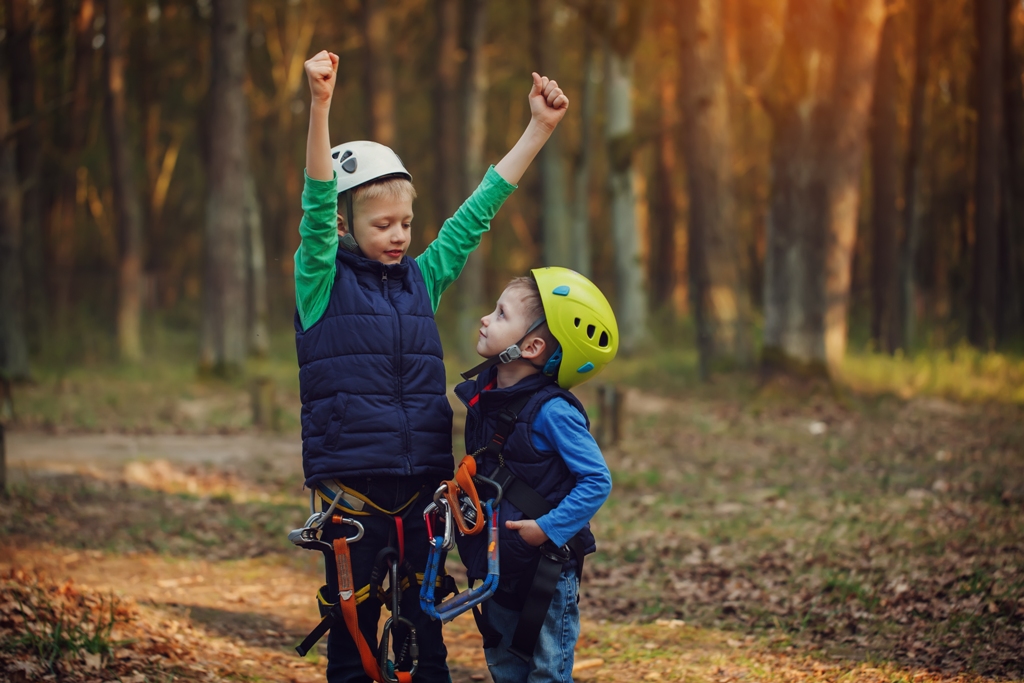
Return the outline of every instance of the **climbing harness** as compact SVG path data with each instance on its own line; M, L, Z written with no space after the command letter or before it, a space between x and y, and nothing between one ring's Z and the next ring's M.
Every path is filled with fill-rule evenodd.
M320 551L324 554L328 574L337 577L338 591L335 601L330 599L328 586L323 586L317 596L322 620L295 650L303 657L333 625L343 622L356 645L365 674L378 683L410 683L418 667L419 652L416 629L411 620L400 614L401 593L411 588L417 588L421 578L405 558L403 513L411 510L419 492L397 510L386 511L361 494L340 485L336 493L320 483L311 492L310 504L312 513L304 526L289 533L289 540L300 547ZM363 538L363 525L350 515L372 515L388 518L395 525L397 549L390 546L384 548L376 556L369 584L357 590L354 583L349 545ZM375 653L359 628L357 605L369 599L378 600L392 612L385 625ZM356 527L357 532L354 536L336 538L331 544L320 539L327 521ZM432 585L439 584L443 591L454 584L447 574L432 577ZM324 512L315 512L317 496L331 503ZM388 659L393 640L395 659ZM384 591L382 584L386 576L389 582L388 590ZM334 513L340 506L345 510L345 516ZM407 664L407 670L398 670L401 663ZM398 635L400 631L405 633L400 645Z
M585 549L578 533L560 548L548 540L538 548L539 553L532 579L528 578L514 594L496 587L492 599L506 607L520 612L520 617L508 651L526 662L530 661L564 565L575 559L577 577L581 577ZM518 419L518 415L533 395L524 395L512 401L497 412L495 431L488 443L473 454L464 458L475 473L477 457L485 456L497 459L497 467L486 477L476 473L471 479L486 481L497 490L528 519L537 519L551 511L554 506L527 484L516 477L506 465L503 449ZM501 635L475 610L477 625L484 639L484 648L495 647L501 643ZM483 391L493 388L489 383Z
M434 495L434 501L425 508L424 517L431 546L420 592L420 604L422 611L432 618L447 622L477 606L492 596L499 583L498 528L498 505L502 497L502 488L489 478L475 474L476 464L472 456L466 456L460 464L454 480L443 482ZM479 587L471 588L435 606L435 579L441 565L441 557L454 546L453 517L462 534L471 535L481 532L484 525L488 525L488 575ZM496 490L496 495L481 505L474 481L490 484ZM434 523L443 517L444 533L434 536Z

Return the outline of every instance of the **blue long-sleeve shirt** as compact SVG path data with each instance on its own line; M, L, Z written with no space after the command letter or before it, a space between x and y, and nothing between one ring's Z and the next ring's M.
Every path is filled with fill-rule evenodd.
M611 475L598 445L588 430L583 415L574 407L562 398L555 398L542 405L534 420L532 444L539 451L558 454L576 477L576 484L567 496L552 510L535 521L553 543L561 547L589 521L609 496L612 488Z

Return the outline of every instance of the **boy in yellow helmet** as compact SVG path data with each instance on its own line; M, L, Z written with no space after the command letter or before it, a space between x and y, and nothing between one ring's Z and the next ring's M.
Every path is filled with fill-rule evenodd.
M568 389L593 377L616 355L619 337L614 315L604 295L586 277L565 268L542 268L511 282L502 293L493 312L482 318L476 351L487 360L463 375L475 378L458 385L455 392L468 408L465 435L467 451L476 458L477 471L502 485L504 493L500 503L500 584L492 599L484 603L478 623L483 634L486 662L495 683L571 680L575 643L579 634L578 594L584 556L595 551L595 541L588 522L611 493L611 477L600 450L590 433L585 408ZM471 581L487 575L487 551L485 535L458 537L459 550Z

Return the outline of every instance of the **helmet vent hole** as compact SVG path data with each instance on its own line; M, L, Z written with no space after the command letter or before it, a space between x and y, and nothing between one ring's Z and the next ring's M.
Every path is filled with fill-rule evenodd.
M606 331L602 331L598 343L598 347L604 348L608 346L608 335Z
M340 154L340 150L337 150L332 153L332 158L337 160Z
M577 317L577 318L574 319L574 326L578 329L581 323L581 319Z
M596 327L592 324L587 326L586 332L589 339L593 339L594 335L596 331Z

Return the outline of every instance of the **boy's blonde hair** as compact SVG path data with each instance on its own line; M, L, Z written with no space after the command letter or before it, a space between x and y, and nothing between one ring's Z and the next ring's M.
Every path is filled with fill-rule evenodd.
M513 278L505 288L519 290L522 294L522 299L527 317L530 323L545 315L539 288L535 278L531 275ZM538 360L543 363L553 354L559 343L554 337L549 328L546 321L530 333L535 334L545 341L545 350Z
M392 200L416 199L417 195L415 188L411 181L401 176L390 176L361 185L353 189L353 207L366 200L383 198Z

